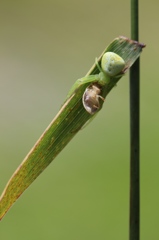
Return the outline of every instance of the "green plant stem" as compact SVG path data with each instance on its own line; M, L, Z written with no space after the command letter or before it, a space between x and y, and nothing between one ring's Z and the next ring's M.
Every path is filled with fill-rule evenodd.
M140 238L140 127L139 123L140 115L139 100L140 94L140 90L139 67L139 58L134 64L131 69L130 72L130 226L129 239L132 240L139 240ZM138 0L131 0L131 38L137 41L138 41Z

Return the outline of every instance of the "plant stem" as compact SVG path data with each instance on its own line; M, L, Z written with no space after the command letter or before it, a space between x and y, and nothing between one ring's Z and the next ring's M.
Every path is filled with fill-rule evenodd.
M134 64L131 69L130 72L130 220L129 239L132 240L139 240L140 236L140 163L140 137L139 133L140 129L139 120L140 116L139 99L140 95L139 68L139 58ZM138 41L138 0L131 0L131 38L134 40Z

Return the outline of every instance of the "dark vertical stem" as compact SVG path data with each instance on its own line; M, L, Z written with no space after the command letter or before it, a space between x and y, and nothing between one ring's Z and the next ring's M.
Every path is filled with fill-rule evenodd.
M139 123L140 112L139 103L140 90L139 73L139 60L137 60L132 67L130 71L130 150L130 205L130 226L129 239L132 240L139 240L140 236L140 181L139 183L140 169L139 161L140 153L140 139L139 132L140 128ZM134 40L138 41L138 0L131 0L131 38Z

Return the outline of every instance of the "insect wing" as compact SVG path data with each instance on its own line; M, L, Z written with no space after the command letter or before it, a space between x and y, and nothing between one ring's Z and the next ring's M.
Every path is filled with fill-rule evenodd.
M100 95L101 90L98 86L94 85L90 85L92 86L87 87L83 95L82 101L83 103L83 105L87 112L91 114L91 115L95 114L99 109L100 107L99 99L100 97L99 93Z

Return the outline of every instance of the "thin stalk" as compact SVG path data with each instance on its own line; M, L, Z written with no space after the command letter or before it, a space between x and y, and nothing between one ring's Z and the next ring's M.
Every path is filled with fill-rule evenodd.
M140 238L140 127L139 123L140 117L140 109L139 104L140 90L139 67L139 58L134 64L131 69L130 72L130 220L129 239L132 240L139 240ZM138 41L138 0L131 0L131 38L134 40Z

